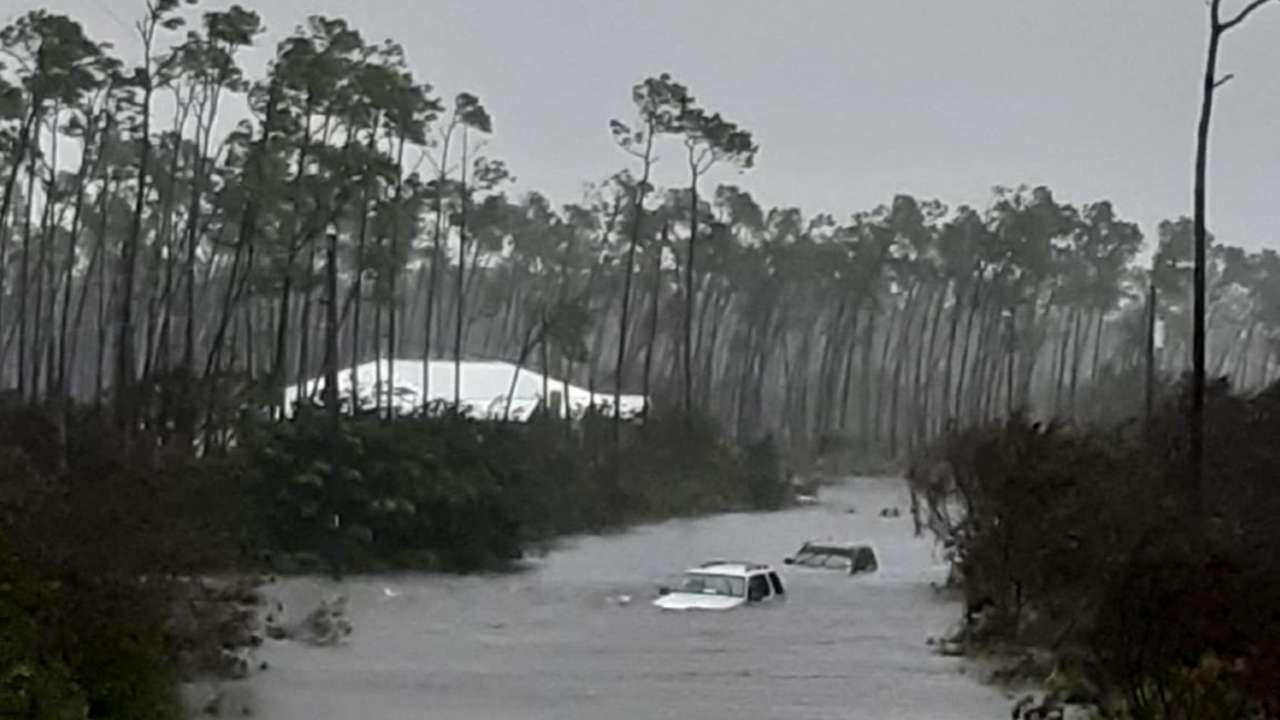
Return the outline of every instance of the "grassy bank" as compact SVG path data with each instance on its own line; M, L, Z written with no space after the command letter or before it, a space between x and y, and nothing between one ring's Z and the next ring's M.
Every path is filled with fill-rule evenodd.
M385 420L372 415L344 419L335 427L327 416L304 408L288 423L248 418L236 429L233 450L198 459L146 437L122 438L91 409L64 414L26 407L0 411L0 541L3 551L0 578L0 716L11 718L167 718L179 711L173 691L178 678L225 671L226 649L250 644L251 590L207 588L189 577L271 571L345 573L407 569L461 572L502 567L537 544L563 534L610 529L644 521L730 510L780 508L788 498L780 458L769 441L741 449L727 443L709 422L664 416L616 429L606 417L592 416L571 424L548 417L525 423L490 423L452 415Z
M1179 719L1277 717L1280 712L1280 544L1280 447L1280 387L1247 398L1218 386L1208 405L1207 461L1203 485L1197 488L1185 461L1187 442L1183 401L1175 397L1159 408L1150 422L1095 426L1039 425L1020 419L955 433L918 460L911 473L912 486L923 497L930 528L953 547L966 602L963 642L970 652L1013 649L1050 662L1029 664L1065 696L1096 701L1114 718Z

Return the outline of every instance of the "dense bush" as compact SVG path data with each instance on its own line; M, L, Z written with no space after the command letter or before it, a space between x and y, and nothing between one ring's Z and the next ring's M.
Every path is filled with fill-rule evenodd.
M1208 408L1207 461L1203 488L1196 492L1186 465L1185 407L1177 396L1165 401L1148 424L1129 423L1102 428L1035 424L1023 418L955 433L914 464L912 486L926 499L927 525L953 546L968 605L966 639L978 644L1030 646L1078 659L1073 669L1124 715L1136 718L1275 717L1280 710L1280 465L1280 388L1249 398L1234 396L1221 384L1213 389Z
M288 423L249 418L239 426L229 449L197 460L149 436L121 437L91 409L54 410L9 405L0 415L0 718L74 718L149 720L175 716L174 683L179 676L209 671L224 647L251 642L244 609L186 576L262 569L356 571L404 568L462 571L496 567L520 556L527 546L553 536L684 514L780 506L787 498L778 453L769 440L744 449L727 446L710 423L680 416L615 428L609 418L594 414L572 424L544 416L527 423L492 423L451 415L384 420L372 415L343 419L335 426L325 414L304 408Z
M627 425L615 446L608 419L593 415L572 425L547 417L528 423L495 423L454 415L402 418L390 423L372 414L343 420L336 429L321 412L303 408L292 422L250 424L244 430L229 487L239 487L259 528L244 529L240 536L257 538L257 549L275 555L277 563L299 557L317 557L332 569L431 568L462 571L498 565L520 556L526 544L559 534L598 529L641 520L738 508L775 508L786 500L777 453L768 441L740 452L723 444L710 424L680 418L658 419L643 426Z
M50 720L85 717L120 720L161 720L176 716L175 672L164 627L166 609L163 595L136 584L63 576L19 562L7 546L0 572L3 579L0 604L0 717L30 720Z
M343 423L335 433L325 417L304 411L296 421L253 428L245 437L245 471L251 475L247 501L261 509L269 544L265 549L319 554L340 569L358 568L375 560L399 567L419 562L448 569L470 569L517 555L520 541L513 503L503 488L522 482L522 468L507 466L507 438L477 424L412 420L384 423L372 416ZM433 553L428 559L416 553Z
M121 455L118 444L88 415L73 413L63 425L59 415L38 410L8 408L0 417L0 717L44 720L66 718L158 719L176 716L175 669L165 628L168 594L164 574L180 557L193 562L206 562L211 555L193 548L217 545L213 536L189 543L199 526L180 528L169 513L176 505L166 483L151 474L152 466Z

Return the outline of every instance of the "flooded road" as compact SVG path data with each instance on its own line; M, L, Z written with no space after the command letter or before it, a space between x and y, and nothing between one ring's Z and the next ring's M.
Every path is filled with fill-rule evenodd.
M574 538L521 574L469 577L401 576L343 581L293 580L265 588L296 614L307 612L325 593L345 592L354 631L347 645L325 648L270 642L259 653L271 666L246 686L256 716L276 720L313 720L661 718L781 718L988 719L1008 716L1008 703L999 692L961 673L958 660L933 655L924 641L948 628L958 616L958 607L941 601L928 584L946 574L929 541L912 537L905 487L897 481L857 480L842 488L824 488L820 505L771 514L738 514L649 526L613 536ZM718 613L664 613L649 605L658 584L683 568L711 558L759 560L777 565L787 585L788 599L782 604ZM861 578L788 568L781 563L806 538L825 537L873 542L880 553L878 574ZM903 517L889 519L878 516L886 505L903 508Z

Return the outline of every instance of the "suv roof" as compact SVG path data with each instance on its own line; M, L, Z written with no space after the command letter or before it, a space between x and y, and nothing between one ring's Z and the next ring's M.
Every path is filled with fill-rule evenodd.
M745 561L712 560L704 563L695 568L691 568L688 572L695 572L718 575L741 576L754 572L767 571L771 569L767 564Z

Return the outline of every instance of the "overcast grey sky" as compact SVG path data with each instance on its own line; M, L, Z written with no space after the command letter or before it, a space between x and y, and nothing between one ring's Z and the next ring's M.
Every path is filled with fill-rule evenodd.
M263 14L270 36L250 63L257 73L277 39L313 12L345 16L372 41L391 36L405 45L416 72L447 97L464 89L480 95L496 120L491 152L507 161L524 189L539 189L561 203L579 199L584 181L601 180L628 162L608 134L608 119L628 114L630 86L647 75L669 71L705 104L753 131L762 148L755 169L711 178L742 184L765 205L795 205L844 218L903 192L958 203L985 204L993 184L1048 184L1067 202L1112 199L1124 215L1141 223L1151 242L1159 219L1191 213L1191 168L1206 11L1203 0L557 0L241 0ZM1268 7L1227 38L1222 69L1238 76L1219 93L1211 161L1210 226L1222 241L1251 247L1276 246L1280 202L1280 12ZM123 55L134 50L119 24L138 16L142 0L0 0L1 16L41 5L78 15L97 36L117 42ZM658 182L678 184L682 178L674 146L662 162ZM1244 0L1224 0L1231 11Z

